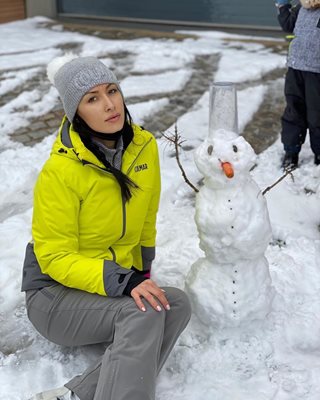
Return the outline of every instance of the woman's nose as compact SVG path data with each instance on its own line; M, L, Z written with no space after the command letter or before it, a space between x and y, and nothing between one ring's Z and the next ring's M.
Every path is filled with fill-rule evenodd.
M109 96L105 96L105 110L112 110L114 109L114 105L112 101Z

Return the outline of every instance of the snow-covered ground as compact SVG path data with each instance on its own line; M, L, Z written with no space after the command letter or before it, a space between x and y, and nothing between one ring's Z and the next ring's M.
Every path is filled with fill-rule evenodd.
M220 330L201 324L194 317L178 343L159 377L157 400L196 400L320 400L320 167L315 167L308 142L302 149L300 168L265 194L271 219L272 239L266 252L275 294L271 313L262 321L243 323L237 328ZM37 391L61 385L72 376L81 372L102 350L100 346L69 349L52 344L37 334L27 319L24 306L24 295L20 293L21 273L25 247L30 237L32 206L32 189L37 175L49 154L54 138L54 133L32 148L10 141L10 133L53 109L58 100L56 90L47 86L47 90L22 91L18 97L7 101L0 109L0 171L1 177L0 224L0 400L24 400ZM177 42L171 39L154 40L146 38L131 40L104 40L97 37L63 31L62 27L57 25L50 29L37 26L46 19L36 18L30 20L0 25L0 92L3 96L43 72L48 61L62 52L60 48L64 44L76 43L82 55L95 55L101 57L108 65L117 70L116 53L124 50L132 54L132 71L138 71L141 75L129 76L122 80L124 94L129 96L157 94L157 99L134 104L130 109L139 123L167 104L171 92L182 90L190 78L192 62L197 55L221 54L219 68L215 75L208 76L208 84L214 80L240 82L260 77L276 68L284 66L286 58L259 44L241 41L241 37L217 32L198 33L198 37ZM195 194L182 178L171 147L161 138L159 144L162 169L162 195L158 223L157 258L153 268L154 278L161 284L184 288L186 277L193 263L203 254L199 247L198 231L194 221ZM207 137L209 96L207 91L190 110L177 121L179 131L191 149L197 146ZM282 174L280 167L282 148L279 140L259 156L252 176L262 190L274 183ZM240 132L244 129L263 101L266 86L260 85L238 92ZM181 153L181 160L190 180L198 186L201 177L193 161L194 149Z

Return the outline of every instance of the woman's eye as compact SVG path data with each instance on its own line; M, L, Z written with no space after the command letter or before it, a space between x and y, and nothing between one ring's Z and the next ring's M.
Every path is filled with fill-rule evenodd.
M238 151L238 149L236 145L233 145L233 151L236 152Z
M114 94L119 90L117 88L113 88L111 89L110 89L108 93L110 94Z
M88 100L89 103L95 102L97 98L96 96L92 96L94 97L90 97Z

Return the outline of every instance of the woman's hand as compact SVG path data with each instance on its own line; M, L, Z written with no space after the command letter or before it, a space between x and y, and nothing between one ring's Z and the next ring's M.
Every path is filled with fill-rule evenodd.
M155 282L150 279L147 279L135 287L131 292L131 296L134 300L140 310L147 311L143 303L141 297L148 301L151 306L157 311L161 311L160 303L166 310L170 310L170 306L165 296L165 291L159 287Z

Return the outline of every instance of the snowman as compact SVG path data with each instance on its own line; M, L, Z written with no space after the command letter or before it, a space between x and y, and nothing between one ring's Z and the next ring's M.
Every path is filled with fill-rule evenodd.
M195 164L204 177L204 184L197 195L195 218L200 240L200 246L206 256L197 260L192 266L186 278L186 289L193 304L194 314L206 325L215 329L233 328L257 320L262 320L270 311L273 295L268 263L264 254L271 237L271 229L266 202L259 188L250 175L250 170L254 165L256 156L251 146L242 136L224 129L218 129L215 133L201 144L195 152Z

